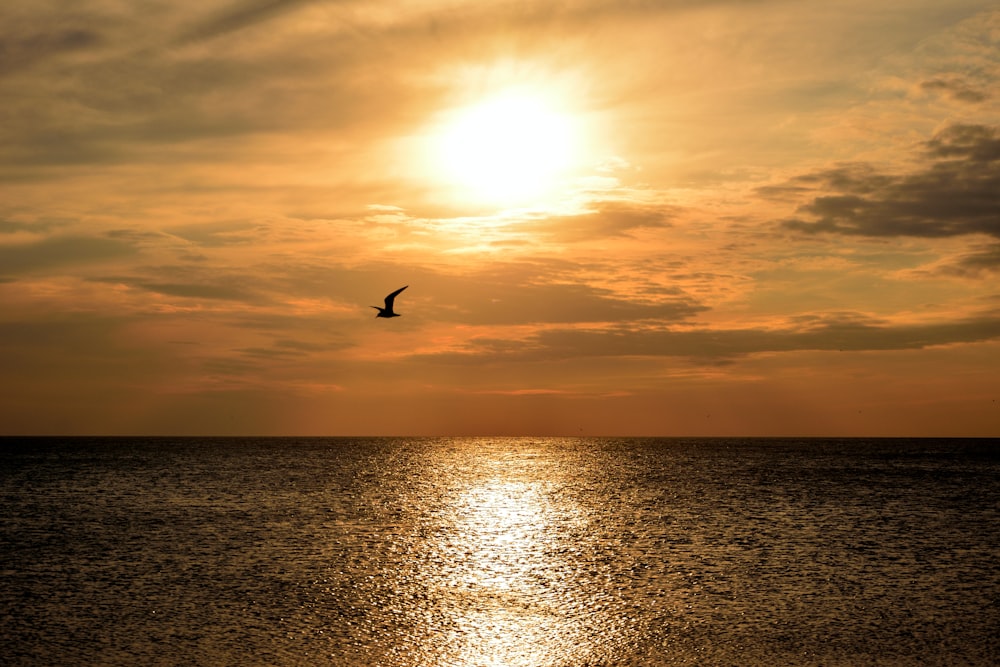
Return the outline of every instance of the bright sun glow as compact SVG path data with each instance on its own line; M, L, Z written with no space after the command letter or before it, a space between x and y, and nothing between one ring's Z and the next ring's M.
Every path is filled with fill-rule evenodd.
M465 195L472 199L502 204L520 204L551 195L577 157L578 135L573 118L557 110L541 96L518 94L505 94L459 110L449 117L440 134L437 148L444 177L464 190Z

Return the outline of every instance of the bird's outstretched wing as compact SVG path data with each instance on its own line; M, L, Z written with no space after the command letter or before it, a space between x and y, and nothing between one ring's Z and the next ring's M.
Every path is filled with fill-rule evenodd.
M393 292L386 296L384 300L386 309L391 312L393 308L393 304L396 296L408 287L407 285Z

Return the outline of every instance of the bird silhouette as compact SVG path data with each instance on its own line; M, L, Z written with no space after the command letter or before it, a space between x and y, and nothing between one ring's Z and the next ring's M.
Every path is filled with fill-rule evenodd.
M407 285L387 295L384 300L385 307L371 306L379 311L376 316L376 318L391 318L401 316L393 310L394 299L397 295L408 287Z

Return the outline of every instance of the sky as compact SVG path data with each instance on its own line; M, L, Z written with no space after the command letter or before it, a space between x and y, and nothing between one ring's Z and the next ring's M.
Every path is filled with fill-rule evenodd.
M39 0L0 6L0 434L870 436L1000 436L1000 8L980 0L568 0L564 2L421 0ZM385 295L405 285L392 319L374 317Z

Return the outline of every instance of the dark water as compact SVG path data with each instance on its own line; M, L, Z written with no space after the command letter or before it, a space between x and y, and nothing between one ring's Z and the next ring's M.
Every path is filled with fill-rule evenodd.
M446 439L0 439L0 661L7 665L367 665L399 666L824 665L1000 665L1000 442L948 440L667 440L450 438Z

